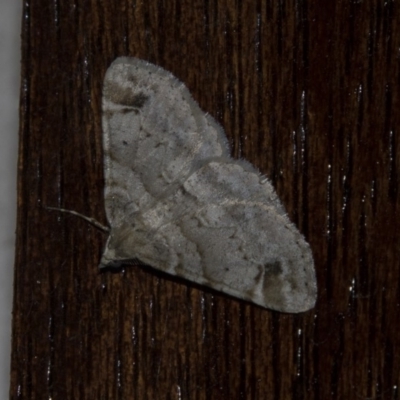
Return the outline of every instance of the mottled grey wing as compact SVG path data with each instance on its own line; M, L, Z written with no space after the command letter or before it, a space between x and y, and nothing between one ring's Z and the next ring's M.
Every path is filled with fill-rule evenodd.
M286 312L302 312L314 307L317 292L312 254L309 246L295 226L290 222L269 182L262 178L250 164L230 159L209 162L192 174L174 194L162 200L152 209L141 214L141 228L145 234L130 230L129 240L118 239L115 245L118 255L125 258L133 248L139 259L161 270L213 288L237 297L251 301L264 307Z
M197 104L192 98L186 87L171 74L163 69L139 59L122 57L115 60L106 73L103 92L103 135L106 209L108 221L111 225L146 207L150 208L162 198L172 192L207 159L227 155L229 151L225 135L219 125L208 115L201 111Z
M165 272L182 277L269 308L289 312L301 312L313 307L316 297L316 285L312 255L308 244L288 218L270 183L247 162L234 160L230 156L223 131L215 121L200 110L183 84L166 71L140 60L122 58L115 61L107 72L104 85L103 118L106 188L105 193L106 212L111 231L100 265L118 265L124 261L136 258Z
M196 172L184 184L187 199L194 199L196 213L184 215L174 220L186 239L194 244L200 263L193 268L193 262L180 262L176 274L199 282L237 297L246 299L264 307L286 312L299 312L308 310L315 305L317 291L312 253L308 244L294 225L290 222L269 182L260 178L259 174L250 164L230 159L218 162L213 161ZM177 248L173 241L175 236L170 236L170 247Z

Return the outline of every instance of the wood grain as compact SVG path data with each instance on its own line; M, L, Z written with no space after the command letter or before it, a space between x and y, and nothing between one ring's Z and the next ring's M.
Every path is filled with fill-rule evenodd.
M25 0L23 11L21 105L18 193L18 219L14 290L13 333L10 399L398 399L400 383L400 131L400 5L393 0L282 1L222 0L120 1ZM168 69L187 85L197 102L224 126L236 157L245 157L271 178L290 216L309 241L314 254L319 288L317 308L301 315L274 313L142 266L127 266L121 273L100 273L97 268L106 235L80 219L46 210L43 206L60 206L93 217L104 223L101 123L101 95L103 75L112 60L123 55L140 57Z

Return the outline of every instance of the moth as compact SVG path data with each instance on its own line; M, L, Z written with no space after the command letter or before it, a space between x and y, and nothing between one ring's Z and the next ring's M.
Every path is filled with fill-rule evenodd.
M221 126L208 114L202 111L193 99L185 85L164 69L140 59L122 57L116 59L106 72L103 89L103 135L106 214L109 226L109 235L99 267L118 267L136 259L162 271L274 310L293 313L309 310L316 304L317 288L312 253L309 245L289 218L271 183L248 162L231 158L227 139Z

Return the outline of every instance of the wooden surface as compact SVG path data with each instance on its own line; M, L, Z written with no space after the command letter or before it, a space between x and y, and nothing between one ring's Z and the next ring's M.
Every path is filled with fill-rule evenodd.
M288 1L210 1L202 0L140 1L73 1L25 0L23 16L21 113L18 194L18 217L10 399L399 399L400 383L400 69L400 3L388 0ZM104 221L101 121L101 93L104 74L111 61L121 55L141 57L168 69L186 84L196 100L225 127L234 156L247 158L271 178L289 214L310 243L314 255L319 288L317 308L299 315L276 313L140 266L128 266L120 273L99 272L97 267L106 235L78 218L44 210L43 205L64 207Z

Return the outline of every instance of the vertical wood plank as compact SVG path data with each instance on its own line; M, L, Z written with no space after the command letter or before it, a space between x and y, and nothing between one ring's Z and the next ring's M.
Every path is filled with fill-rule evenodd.
M13 334L10 399L298 399L399 398L400 342L400 207L399 196L400 172L400 105L399 90L400 8L396 1L254 1L210 0L132 1L24 1L22 40L21 114L18 183L18 220L14 288ZM317 308L301 315L281 314L255 306L142 266L128 266L120 273L100 273L97 268L105 239L104 234L81 220L45 210L43 206L61 206L104 221L101 126L101 93L104 74L111 61L121 55L143 58L164 67L186 83L198 103L224 126L235 156L247 158L271 178L289 214L310 242L315 258L319 288Z

